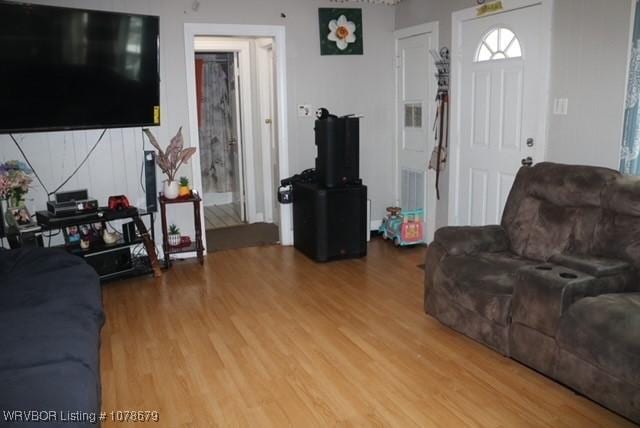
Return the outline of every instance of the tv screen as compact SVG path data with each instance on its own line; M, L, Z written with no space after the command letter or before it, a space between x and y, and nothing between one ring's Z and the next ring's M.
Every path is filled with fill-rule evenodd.
M157 16L149 16L85 10L0 1L0 133L159 125L159 20Z

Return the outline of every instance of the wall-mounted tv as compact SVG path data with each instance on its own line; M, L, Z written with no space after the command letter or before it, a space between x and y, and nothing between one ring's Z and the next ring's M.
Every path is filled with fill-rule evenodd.
M159 67L159 17L27 4L0 0L0 133L143 126L158 125L160 120Z

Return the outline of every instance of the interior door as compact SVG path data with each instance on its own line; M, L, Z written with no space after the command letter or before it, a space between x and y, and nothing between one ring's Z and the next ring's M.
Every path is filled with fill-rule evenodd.
M245 214L244 180L242 150L243 144L242 133L242 120L240 104L240 81L238 69L239 69L239 54L235 52L233 64L232 62L233 73L229 73L234 77L229 80L229 98L231 113L230 117L232 122L230 128L232 131L228 143L229 152L234 166L233 173L232 202L232 206L234 211L244 223L246 219Z
M399 205L404 211L422 209L424 214L422 218L427 237L432 236L434 231L426 225L436 224L432 221L425 222L425 217L434 218L435 213L427 212L428 189L427 184L427 164L434 142L431 125L434 117L435 107L435 69L430 52L431 49L436 49L432 33L425 33L402 38L396 40L397 70L397 166L396 193Z
M459 108L460 113L459 136L459 167L457 199L457 223L463 225L499 224L507 197L520 166L543 158L542 145L537 143L544 138L542 124L545 111L543 103L544 88L540 87L541 76L545 66L538 28L542 18L542 8L539 4L486 17L474 18L462 23L462 41Z

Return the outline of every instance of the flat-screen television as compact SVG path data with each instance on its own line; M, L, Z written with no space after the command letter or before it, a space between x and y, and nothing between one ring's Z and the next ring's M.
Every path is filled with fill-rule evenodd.
M158 125L160 120L159 67L159 18L155 16L139 15L28 4L0 0L0 133L143 126Z

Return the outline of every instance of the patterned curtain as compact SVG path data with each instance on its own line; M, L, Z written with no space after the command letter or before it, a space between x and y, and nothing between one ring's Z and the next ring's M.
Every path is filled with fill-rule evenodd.
M623 138L621 156L620 171L626 174L640 175L640 107L639 103L640 95L640 5L637 5L636 9L633 33L632 47L629 72Z
M232 94L230 88L234 88L233 75L233 54L222 53L218 54L196 54L196 90L197 94L201 165L201 170L204 193L224 193L231 192L233 188L234 166L232 154L228 144L234 134L233 125L233 115Z

